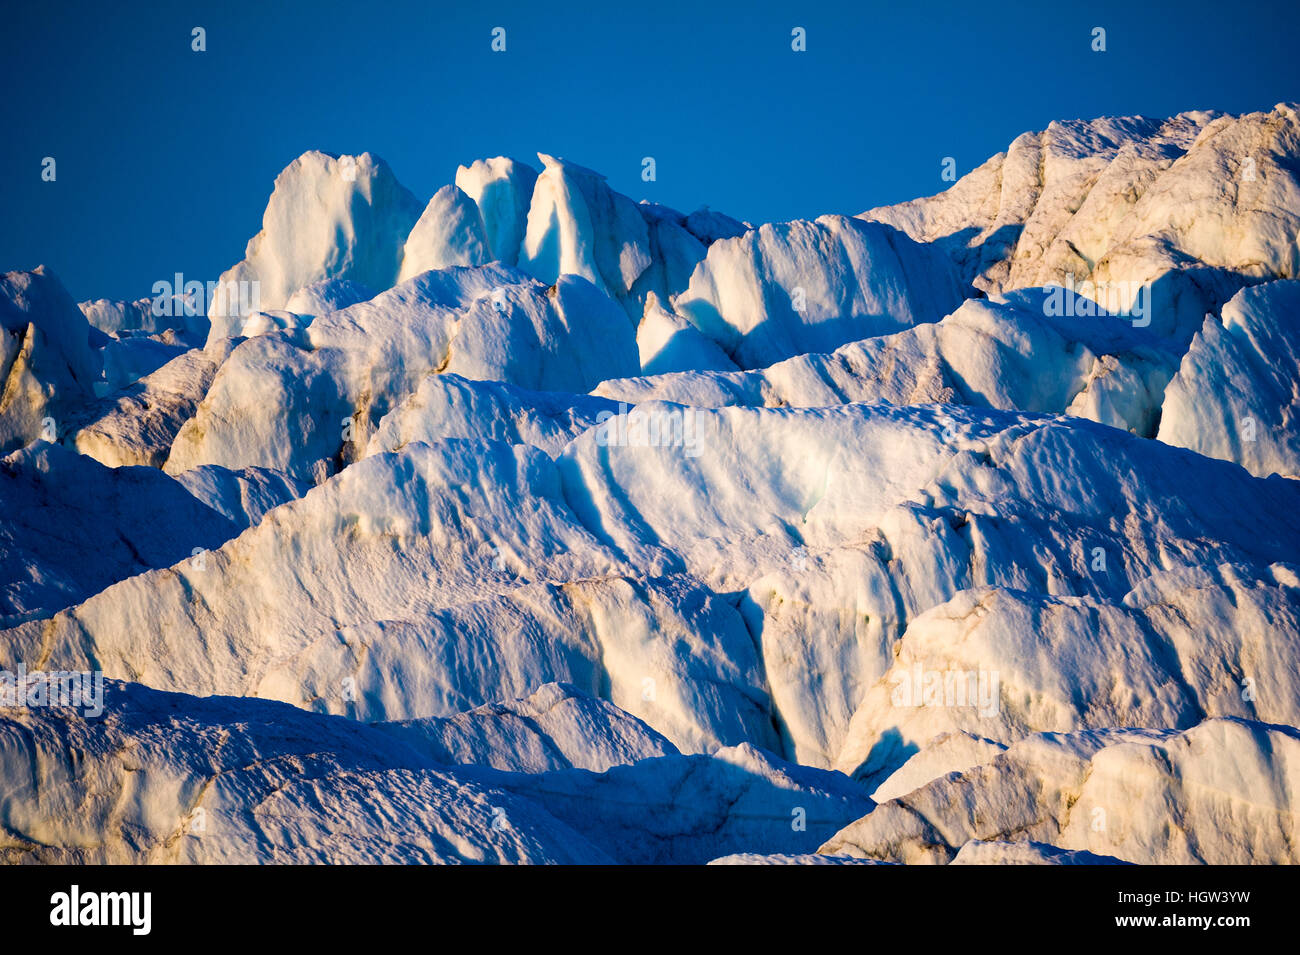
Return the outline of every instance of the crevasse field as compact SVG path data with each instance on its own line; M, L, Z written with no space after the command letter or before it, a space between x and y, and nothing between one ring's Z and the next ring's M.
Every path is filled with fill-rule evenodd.
M48 268L0 278L0 859L10 862L992 863L1300 863L1300 113L1285 103L1268 112L1060 122L1022 136L939 195L846 217L754 225L705 208L690 214L616 194L598 173L551 155L474 161L425 203L379 157L306 153L281 172L245 257L211 285L191 283L136 302L75 302Z

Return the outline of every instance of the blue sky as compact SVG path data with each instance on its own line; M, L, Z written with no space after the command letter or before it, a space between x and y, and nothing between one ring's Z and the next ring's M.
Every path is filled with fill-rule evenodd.
M208 280L242 257L279 170L306 149L381 155L405 185L424 199L453 178L456 166L486 155L554 153L603 172L617 190L689 211L702 204L756 222L850 212L942 190L941 159L952 155L963 174L1023 132L1059 119L1121 114L1163 116L1189 109L1249 111L1300 98L1295 50L1300 4L1187 2L1046 4L783 2L515 3L470 4L353 2L176 4L161 12L140 4L8 3L1 37L0 270L50 265L76 298L136 298L173 273ZM807 52L790 51L792 27L807 28ZM507 28L507 52L491 52L491 29ZM643 156L656 157L657 182L640 181ZM1107 52L1089 49L1094 26L1107 29ZM191 51L193 26L207 29L207 52ZM40 181L45 156L57 159L57 182Z

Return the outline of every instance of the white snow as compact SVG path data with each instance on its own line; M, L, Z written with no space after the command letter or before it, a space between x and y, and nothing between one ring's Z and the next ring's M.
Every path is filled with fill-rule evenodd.
M382 418L367 448L366 455L397 450L414 441L433 442L447 438L486 439L536 447L555 458L577 435L596 425L602 413L618 413L618 402L582 395L530 391L502 382L470 380L451 373L429 374L410 397Z
M1148 585L1156 594L1131 593L1120 606L1086 598L1032 596L994 589L969 590L916 618L894 647L891 669L867 692L850 725L835 767L871 779L893 770L900 753L951 733L1006 744L1034 732L1069 732L1096 726L1153 726L1184 728L1207 716L1233 716L1292 726L1300 721L1300 673L1270 661L1300 659L1300 597L1295 566L1278 565L1253 576L1235 568L1159 575ZM1122 661L1122 666L1100 667L1097 660Z
M540 773L579 768L599 773L612 767L679 753L667 739L624 711L569 684L547 683L524 699L488 704L448 717L432 717L373 725L441 763L460 766L482 766L507 772Z
M530 774L487 774L484 778L538 804L621 862L633 864L702 864L760 841L776 854L809 854L844 821L874 806L861 790L840 775L785 763L746 743L718 751L711 755L668 756L610 768L598 776L582 770Z
M1151 338L1129 328L1120 319L1056 320L1044 313L1040 290L1030 290L1001 303L970 299L941 321L844 345L829 354L804 354L750 372L725 371L727 358L701 341L698 333L651 300L638 335L644 377L605 381L593 393L628 403L661 400L697 406L818 407L857 402L903 404L955 403L1009 410L1067 413L1151 437L1157 420L1165 385L1176 369L1176 357Z
M281 330L294 331L307 327L310 323L312 316L299 314L286 309L274 309L253 312L242 318L234 338L251 338ZM210 347L218 347L223 343L219 340Z
M1027 841L1011 842L995 842L972 839L961 848L950 864L957 865L1122 865L1129 864L1110 856L1103 856L1083 850L1065 850L1048 844Z
M640 369L644 375L656 376L673 372L705 372L738 370L734 361L716 344L687 321L664 307L655 293L651 292L647 295L644 314L637 331L637 343L640 360Z
M311 489L308 485L280 472L259 468L247 468L235 471L212 465L205 465L189 470L177 476L177 481L199 500L237 525L241 531L259 523L268 512L284 503L301 497Z
M274 702L165 694L135 684L106 684L104 718L86 719L69 709L7 708L0 711L0 777L12 783L5 797L5 839L0 851L3 861L75 864L178 863L182 864L325 863L610 863L611 857L533 803L465 777L381 731L353 721L318 716ZM34 767L40 767L37 785L25 783Z
M358 282L348 279L324 279L300 288L289 297L284 310L302 316L314 316L338 310L373 298L375 294L373 290Z
M229 353L231 340L223 340L210 350L192 349L178 356L126 388L85 407L74 416L68 426L77 451L111 467L134 465L162 466L180 429L192 417L215 376L220 364Z
M749 740L776 746L754 645L736 609L689 578L641 578L578 523L564 501L555 464L538 451L488 442L449 441L437 446L410 444L402 453L371 456L300 499L265 513L258 525L219 550L123 582L41 627L12 632L0 652L0 663L72 667L95 661L111 676L182 691L269 697L369 720L445 716L507 696L523 696L544 682L572 682L646 720L680 747L693 751Z

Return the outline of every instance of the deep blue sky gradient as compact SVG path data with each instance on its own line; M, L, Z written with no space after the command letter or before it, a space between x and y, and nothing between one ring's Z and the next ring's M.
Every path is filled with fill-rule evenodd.
M1192 108L1247 112L1300 97L1298 2L1002 3L649 0L605 6L495 0L491 3L398 2L16 3L6 0L0 33L0 271L49 264L77 298L137 298L179 270L189 279L211 279L239 259L259 223L275 175L305 149L376 154L422 199L453 179L457 164L500 153L531 160L540 149L602 171L616 190L690 211L702 204L756 222L845 213L941 191L940 159L951 154L964 174L1020 134L1059 119L1115 115L1165 116ZM798 24L808 30L808 52L791 53L790 30ZM497 55L489 49L492 27L507 27L508 51ZM1092 27L1107 28L1108 52L1090 51ZM207 53L190 51L190 30L207 28ZM640 181L642 156L657 160L658 182ZM57 183L39 179L44 156L57 159Z

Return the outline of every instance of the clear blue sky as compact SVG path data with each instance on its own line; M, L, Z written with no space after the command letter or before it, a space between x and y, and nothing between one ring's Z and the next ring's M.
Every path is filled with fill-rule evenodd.
M381 155L406 186L424 199L453 178L456 165L485 155L555 153L605 173L614 189L690 211L702 204L754 222L850 212L941 191L940 161L950 154L964 173L1026 131L1059 119L1124 114L1163 116L1192 108L1242 112L1300 98L1296 46L1300 6L1297 2L1007 3L650 0L605 6L495 0L490 4L347 2L178 3L158 13L139 3L7 2L1 25L0 270L50 264L76 298L138 298L172 273L208 280L239 259L259 223L275 174L306 149ZM649 154L657 160L658 182L641 183L640 161ZM490 30L507 28L507 53L490 52ZM1092 27L1106 27L1108 52L1090 51ZM807 28L808 52L789 49L793 26ZM193 26L207 28L207 52L190 51ZM44 156L57 158L57 182L40 181Z

